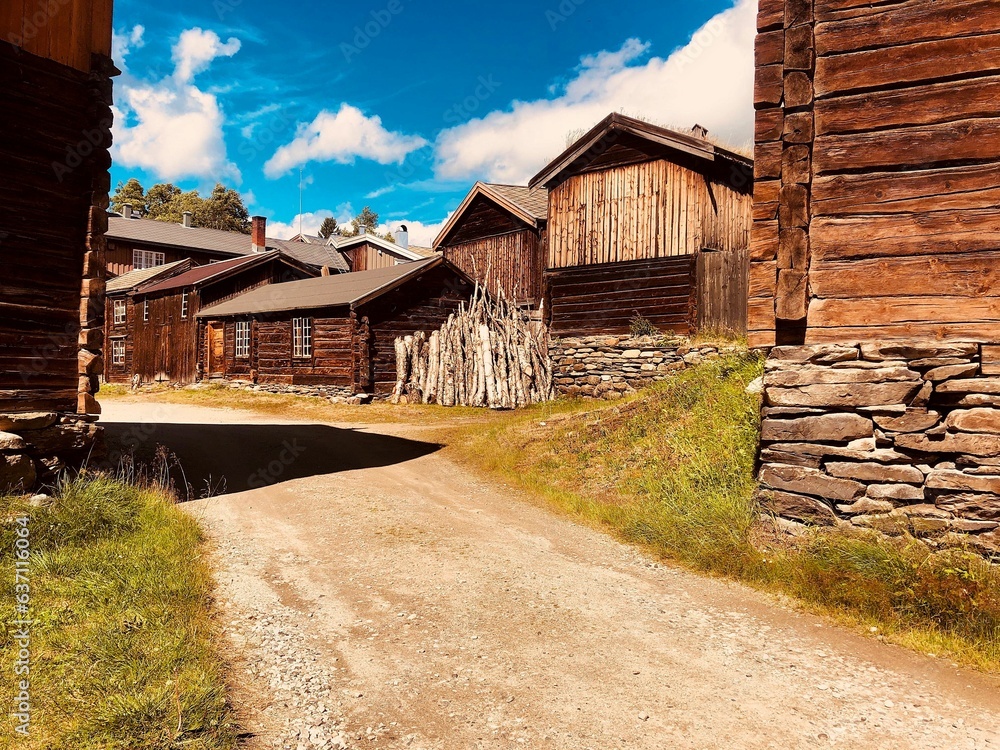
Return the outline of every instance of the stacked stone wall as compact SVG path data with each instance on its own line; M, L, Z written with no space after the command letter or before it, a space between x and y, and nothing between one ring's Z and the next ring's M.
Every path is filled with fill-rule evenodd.
M825 525L847 524L895 535L910 533L933 545L966 543L991 556L1000 553L1000 346L965 343L876 343L779 347L771 351L765 370L760 477L765 504L778 516L797 521Z
M608 399L616 399L656 382L664 380L680 370L740 349L737 345L696 345L686 338L596 336L592 337L555 339L550 343L550 355L553 361L553 375L557 392L561 395Z

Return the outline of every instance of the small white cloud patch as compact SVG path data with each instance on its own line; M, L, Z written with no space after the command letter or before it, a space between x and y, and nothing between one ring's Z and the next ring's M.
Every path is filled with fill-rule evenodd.
M407 155L427 145L427 141L421 137L387 130L378 115L367 116L356 107L343 103L337 112L321 111L311 123L299 126L296 137L289 143L279 148L263 169L269 178L277 178L310 161L350 164L357 158L372 160L380 164L402 163Z

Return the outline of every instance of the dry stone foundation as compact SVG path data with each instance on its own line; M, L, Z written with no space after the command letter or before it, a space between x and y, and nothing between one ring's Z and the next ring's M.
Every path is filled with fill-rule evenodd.
M90 458L96 458L95 448L100 446L101 428L95 424L96 416L61 414L50 412L0 414L0 492L27 492L40 485L53 483L67 466L80 467Z
M686 338L596 336L592 337L555 339L550 343L550 355L553 361L553 376L557 391L561 395L608 399L615 399L669 377L680 370L740 349L737 345L694 345Z
M804 523L826 525L850 524L894 535L909 532L933 545L966 543L993 558L1000 553L1000 346L965 343L888 343L776 347L765 364L760 478L765 504L778 516Z

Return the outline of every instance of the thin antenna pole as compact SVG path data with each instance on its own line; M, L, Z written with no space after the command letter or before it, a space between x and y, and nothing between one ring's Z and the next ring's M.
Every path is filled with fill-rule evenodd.
M299 233L301 236L302 232L303 194L303 169L304 168L300 167L300 181L299 185L300 199L299 226Z

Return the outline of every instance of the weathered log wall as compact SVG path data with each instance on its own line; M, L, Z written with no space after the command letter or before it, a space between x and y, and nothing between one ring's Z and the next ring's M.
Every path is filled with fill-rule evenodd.
M111 78L116 72L110 60L111 2L104 0L78 8L59 1L40 9L19 1L5 4L0 21L0 87L4 92L4 136L0 141L0 334L0 492L13 488L29 489L39 481L51 481L58 471L88 455L100 431L96 426L98 377L102 371L104 270L106 208L108 204L111 133Z
M662 333L672 332L686 335L693 332L696 322L696 255L689 255L672 258L572 268L550 271L545 274L547 307L553 336L577 336L629 333L631 319L638 315L647 319Z
M995 218L1000 172L1000 79L996 75L1000 41L1000 16L995 3L981 0L889 0L876 5L858 0L761 0L758 20L756 106L756 170L750 314L751 343L762 347L779 343L896 339L996 340L1000 317L1000 287L991 283L1000 254L1000 227Z

